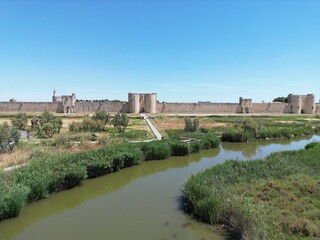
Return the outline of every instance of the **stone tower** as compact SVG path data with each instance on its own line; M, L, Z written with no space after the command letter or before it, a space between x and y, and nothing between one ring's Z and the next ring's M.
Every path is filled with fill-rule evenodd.
M60 103L59 109L58 112L65 113L72 113L74 112L74 108L76 103L76 95L73 93L70 95L56 96L56 92L55 90L53 91L52 102L56 103Z
M297 95L289 94L288 97L288 103L289 113L298 114L314 114L316 109L314 108L316 107L315 102L315 97L313 94L303 95Z
M155 93L146 94L138 93L129 93L128 96L129 112L132 113L139 113L143 112L150 113L156 113L157 94Z
M241 97L239 99L239 107L238 105L237 113L250 113L252 109L252 99L245 99Z

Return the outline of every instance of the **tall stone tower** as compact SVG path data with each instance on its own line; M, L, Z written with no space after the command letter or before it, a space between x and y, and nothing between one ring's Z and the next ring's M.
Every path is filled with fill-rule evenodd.
M288 97L288 103L289 113L298 114L314 114L316 110L315 100L315 96L313 94L303 95L297 95L289 94Z
M138 93L129 93L128 96L129 112L132 113L139 113L143 112L150 113L156 113L157 94L155 93L146 94Z

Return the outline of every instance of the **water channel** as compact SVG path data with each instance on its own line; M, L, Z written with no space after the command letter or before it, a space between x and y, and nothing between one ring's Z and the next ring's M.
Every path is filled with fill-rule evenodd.
M262 141L250 143L222 143L218 149L209 150L185 157L175 157L165 160L147 162L140 165L101 177L83 181L79 187L53 195L49 198L27 205L19 217L0 222L0 239L16 239L31 240L44 239L48 240L55 239L100 239L123 240L168 240L172 239L187 240L223 239L218 227L208 225L196 222L183 212L183 206L181 186L190 175L198 172L205 168L221 163L227 159L249 160L265 157L271 153L279 151L301 149L308 143L314 141L320 141L320 135L307 138L290 140Z

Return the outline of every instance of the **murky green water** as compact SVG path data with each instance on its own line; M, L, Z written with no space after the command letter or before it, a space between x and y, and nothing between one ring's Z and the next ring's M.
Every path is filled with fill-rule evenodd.
M44 200L28 205L19 217L0 222L0 239L21 239L26 240L47 239L99 239L122 240L162 240L166 239L189 240L220 239L224 238L215 227L195 222L183 212L181 188L181 184L192 174L200 171L205 168L210 167L229 159L245 160L265 157L271 153L278 151L299 149L304 147L307 143L315 140L320 141L319 135L311 138L289 141L263 141L239 144L231 143L222 143L219 149L206 151L186 157L175 157L165 160L147 162L141 165L102 177L84 181L80 186L68 191L58 193Z

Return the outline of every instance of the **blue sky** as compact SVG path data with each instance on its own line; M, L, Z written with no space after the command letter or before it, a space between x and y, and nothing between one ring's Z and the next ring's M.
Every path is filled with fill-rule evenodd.
M79 99L115 99L126 100L128 92L157 92L159 101L191 102L196 101L237 102L239 97L252 98L254 102L269 101L278 96L285 96L290 93L299 94L313 93L320 99L320 0L250 0L119 0L110 1L86 0L51 0L42 1L24 0L0 0L0 101L7 101L13 97L20 101L50 101L54 87L58 95L75 93Z

